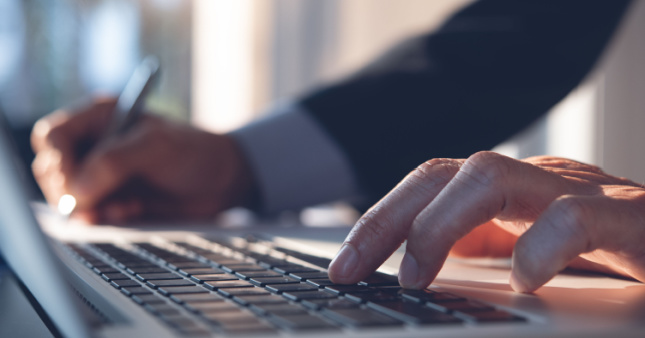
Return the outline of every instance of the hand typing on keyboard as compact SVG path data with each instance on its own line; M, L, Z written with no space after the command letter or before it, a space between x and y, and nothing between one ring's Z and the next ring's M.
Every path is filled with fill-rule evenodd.
M606 174L597 167L565 159L552 157L535 157L520 161L489 152L480 152L467 159L435 159L422 164L359 220L329 268L330 279L338 283L352 283L373 272L407 238L407 251L400 266L399 280L402 286L415 289L426 288L437 275L449 253L465 256L500 256L513 254L513 267L510 282L515 291L533 292L567 266L623 275L645 282L645 190L642 185Z

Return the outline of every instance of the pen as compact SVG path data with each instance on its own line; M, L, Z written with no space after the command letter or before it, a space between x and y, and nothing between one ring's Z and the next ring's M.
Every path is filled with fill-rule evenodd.
M124 133L128 130L136 123L143 111L143 104L148 93L152 85L159 76L159 62L157 58L153 56L147 56L135 70L119 96L109 125L103 138L107 138L116 137ZM66 194L59 199L58 208L58 212L67 218L73 211L76 205L76 200L72 195Z

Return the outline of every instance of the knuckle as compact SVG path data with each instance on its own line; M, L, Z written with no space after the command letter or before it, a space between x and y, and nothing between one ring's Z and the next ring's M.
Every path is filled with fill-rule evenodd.
M52 146L56 147L63 140L68 137L66 132L64 126L59 124L59 125L50 126L46 132L43 136L46 143Z
M413 184L424 186L428 185L432 186L444 184L451 180L454 175L458 170L460 166L460 163L451 159L439 158L441 159L434 159L424 162L411 172L408 178Z
M422 198L436 194L437 188L441 189L451 180L458 171L461 164L458 160L446 159L432 159L421 164L414 170L402 181L401 186L394 190L394 193L403 190L414 193L418 198Z
M356 224L349 239L349 242L373 243L378 242L379 238L388 233L388 231L394 224L395 220L391 218L387 212L384 213L380 212L378 206L376 206L363 215ZM356 238L360 236L360 240Z
M466 173L469 178L479 184L487 186L493 185L509 176L511 169L509 158L494 152L484 151L476 153L467 159L462 168L462 172Z
M575 196L565 195L555 200L552 204L552 211L545 218L545 224L551 227L555 233L566 238L581 238L586 239L585 244L584 252L590 251L591 241L591 234L585 225L587 220L590 220L593 216L593 209L583 201L584 200Z
M34 125L31 132L30 138L32 146L35 148L39 147L41 143L45 140L51 128L48 122L44 118L37 121Z
M60 139L66 135L65 127L69 120L69 112L62 110L58 110L38 120L33 126L31 134L31 139L33 143L37 144L41 142L51 143Z

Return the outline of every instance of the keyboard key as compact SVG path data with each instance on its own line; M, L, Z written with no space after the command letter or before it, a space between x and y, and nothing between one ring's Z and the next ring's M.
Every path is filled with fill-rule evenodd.
M320 267L324 269L328 267L331 262L331 259L326 258L307 254L297 251L280 247L276 247L275 250L282 252L306 262Z
M159 292L165 295L187 294L204 293L209 293L209 291L201 287L192 285L194 286L169 286L163 287L158 289Z
M459 312L455 312L454 315L465 320L472 322L478 322L482 323L487 322L524 322L527 320L522 317L514 315L505 311L497 310L493 310L491 311L483 311L468 313Z
M170 269L177 270L195 268L204 269L208 269L212 267L208 264L204 263L195 261L186 261L182 262L168 263L167 265Z
M239 323L254 322L258 321L257 317L252 313L248 311L237 308L232 310L226 311L206 312L202 312L202 316L211 321L217 324L232 323Z
M130 279L126 280L112 280L110 284L116 288L125 287L140 287L141 285L140 283L134 280Z
M465 300L465 298L459 296L444 292L439 292L428 290L429 289L420 290L402 289L400 293L404 297L421 303L428 302L438 303L442 302L461 301Z
M270 295L271 293L263 288L255 287L242 287L240 288L221 288L217 290L218 293L226 297L242 296L259 295Z
M470 300L461 300L459 301L445 302L435 303L427 302L425 305L436 309L442 311L446 312L450 312L457 311L470 313L473 312L490 311L495 310L495 308L487 304Z
M199 293L195 294L173 294L169 298L178 303L187 303L192 304L196 303L213 302L219 302L224 301L224 298L216 294L212 293Z
M319 270L306 267L303 266L298 264L289 263L284 265L278 266L276 266L272 269L275 271L284 274L300 272L318 272Z
M393 318L369 309L353 308L341 308L339 309L322 309L320 313L333 320L349 326L357 327L374 326L395 326L404 324L400 320Z
M276 325L285 329L290 330L299 330L322 329L337 329L337 327L330 322L319 317L310 314L282 315L279 314L271 316L267 318Z
M146 269L153 268L157 269L159 266L150 262L131 263L127 262L126 263L120 262L117 261L117 265L121 268L124 269L129 273L133 273L135 269L136 270ZM167 270L164 272L168 272Z
M163 287L168 286L194 286L195 282L190 281L183 279L173 279L171 280L148 280L146 284L147 285L153 288Z
M335 299L339 297L332 293L321 291L316 290L314 291L307 291L285 292L281 295L288 299L295 301L305 300L318 299Z
M189 310L195 312L207 313L216 312L221 312L238 310L239 306L230 302L226 301L222 299L221 301L213 302L186 303L183 305Z
M181 314L180 310L173 306L169 303L146 303L144 306L146 309L158 315L172 316L176 316Z
M223 330L228 333L235 335L250 335L269 334L276 333L276 329L269 324L259 321L253 321L255 322L235 323L225 323L220 325Z
M384 287L382 288L373 288L352 292L345 293L345 297L353 301L360 302L366 302L370 301L374 302L385 301L394 301L402 299L401 295L398 292L402 289L399 287Z
M303 299L301 302L302 305L306 307L314 310L318 310L322 308L336 309L339 308L359 308L360 304L359 303L342 298L329 298L325 299Z
M274 284L266 285L266 289L272 292L277 293L289 292L300 291L314 291L319 289L311 285L306 284L302 283L296 284Z
M306 309L299 305L288 303L279 303L277 304L251 304L249 308L253 311L263 315L272 314L289 315L300 314L304 314L308 313Z
M324 278L328 279L329 278L327 272L321 271L310 271L308 272L293 272L289 274L291 276L300 279L304 281L310 279L315 279Z
M127 280L131 279L130 277L120 272L116 273L104 273L102 277L104 276L109 280Z
M366 305L371 308L377 311L406 322L416 324L454 323L458 323L462 322L460 319L437 310L426 307L417 302L405 299L399 301L377 302L371 302Z
M121 271L117 269L110 266L99 266L101 267L94 266L93 271L98 274L113 273L120 273Z
M171 272L167 269L160 267L156 267L152 266L154 267L137 267L127 268L127 271L132 274L139 274L158 273L169 273Z
M375 272L363 280L358 284L369 286L399 286L398 277L386 274L379 272Z
M238 264L242 260L219 255L214 255L216 256L206 256L206 258L208 258L210 262L218 266L222 267L226 265Z
M234 288L249 287L253 287L253 285L247 281L243 280L235 279L237 280L223 281L208 281L204 282L204 286L210 289L215 290L221 289L224 288Z
M235 275L242 279L260 278L271 277L280 277L284 275L277 272L269 270L265 270L263 271L244 271L236 272Z
M253 284L259 286L264 286L268 284L299 284L300 282L299 280L289 277L285 276L281 276L279 277L261 277L251 278L250 281Z
M121 293L129 297L135 295L144 295L153 294L152 292L147 289L140 286L136 287L124 287L120 289Z
M144 273L138 274L136 275L137 279L138 279L142 281L153 280L168 280L179 279L183 279L182 277L176 274L168 272L164 272L166 273Z
M307 279L306 282L307 283L313 286L315 286L319 288L321 288L325 286L340 285L331 281L330 279L326 278L319 279L315 279L311 278L313 279Z
M197 274L199 275L194 275L190 276L190 279L197 282L216 281L226 281L237 280L239 279L234 276L229 274Z
M258 265L263 266L268 268L272 268L278 266L284 265L289 263L289 262L283 259L272 257L265 257L267 256L259 258L258 261Z
M369 292L373 292L373 289L363 285L353 284L355 285L335 285L325 286L325 290L327 290L337 294L342 295L346 293L350 293Z
M288 303L288 301L282 297L276 295L270 294L265 295L242 295L234 296L233 299L236 302L244 306L251 304L269 304Z
M179 269L178 272L183 275L186 276L211 274L209 275L218 274L224 274L226 273L222 270L218 268L210 267L212 268L191 268Z
M226 264L221 267L222 270L229 273L232 273L244 271L250 272L251 271L266 271L267 269L254 263L248 263Z

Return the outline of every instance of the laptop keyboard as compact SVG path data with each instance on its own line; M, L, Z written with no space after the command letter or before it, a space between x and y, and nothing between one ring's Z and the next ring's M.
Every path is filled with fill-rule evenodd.
M527 319L487 304L450 293L431 290L409 290L400 288L396 277L376 272L358 284L350 285L333 284L324 270L331 260L276 246L254 238L233 237L225 239L199 240L192 242L159 243L133 243L122 246L109 243L79 244L71 243L66 246L73 255L116 289L182 335L208 336L214 333L234 334L262 334L283 331L356 329L361 328L437 325L467 325L495 322L523 322Z

